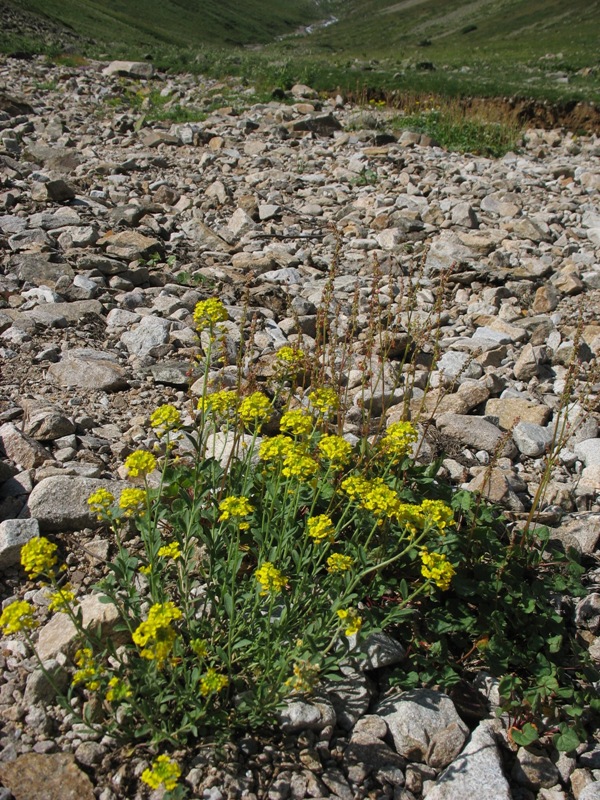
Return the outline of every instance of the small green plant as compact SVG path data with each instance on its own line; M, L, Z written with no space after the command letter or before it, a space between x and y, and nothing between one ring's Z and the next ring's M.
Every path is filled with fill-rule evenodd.
M352 181L353 185L358 186L362 186L375 185L378 180L377 172L373 170L366 167L363 167L357 178Z

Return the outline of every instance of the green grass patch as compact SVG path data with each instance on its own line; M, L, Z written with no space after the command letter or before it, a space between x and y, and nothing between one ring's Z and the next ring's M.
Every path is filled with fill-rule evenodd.
M461 152L467 152L500 158L508 152L518 149L522 138L522 131L516 126L470 118L459 111L449 108L431 108L395 117L389 120L388 124L392 130L411 130L429 135L440 145L446 149Z

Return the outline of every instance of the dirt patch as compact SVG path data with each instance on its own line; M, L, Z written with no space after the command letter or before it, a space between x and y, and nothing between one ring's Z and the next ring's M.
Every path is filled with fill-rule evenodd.
M452 106L454 111L460 110L465 116L492 122L515 125L521 128L562 129L582 134L600 134L600 106L591 102L567 101L560 103L553 103L524 98L493 98L471 97L456 99L435 98L429 94L420 96L414 93L401 92L391 93L380 90L368 90L353 96L352 92L348 98L351 102L366 104L371 101L384 101L391 108L395 107L413 113L419 106L424 107L433 105Z
M572 101L559 104L554 104L532 100L507 98L503 99L469 98L460 101L467 113L480 114L488 118L496 117L498 121L513 122L523 127L549 129L563 128L576 133L600 133L600 109L595 104Z

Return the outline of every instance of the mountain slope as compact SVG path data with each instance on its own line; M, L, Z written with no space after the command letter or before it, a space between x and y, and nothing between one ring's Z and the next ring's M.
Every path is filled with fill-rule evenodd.
M60 23L81 36L117 48L121 46L152 46L158 44L178 46L199 46L204 43L239 45L268 42L280 35L290 32L318 18L320 13L315 0L243 0L243 4L236 0L17 0L5 0L0 7L10 8L12 3L15 11L34 14L43 19Z
M517 53L526 56L540 56L548 52L562 51L566 58L581 58L589 63L589 53L595 51L598 59L597 43L600 36L600 0L510 0L351 0L340 0L333 13L339 18L337 22L317 32L313 38L313 44L339 52L402 57L421 46L423 59L429 59L431 53L444 58L472 59L477 56L487 59Z

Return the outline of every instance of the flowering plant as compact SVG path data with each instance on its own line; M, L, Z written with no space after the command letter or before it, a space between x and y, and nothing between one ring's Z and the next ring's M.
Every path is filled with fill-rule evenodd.
M272 721L287 698L335 677L344 658L361 658L361 642L374 631L392 630L411 646L411 659L392 680L404 686L427 683L450 686L460 679L459 665L473 652L485 659L487 619L477 618L462 626L473 606L474 574L486 564L498 591L500 575L522 567L525 551L492 532L498 529L493 513L466 493L454 493L436 478L436 465L420 468L411 457L420 433L408 420L380 426L379 434L358 439L343 435L343 398L338 388L318 381L301 349L285 346L277 357L275 384L258 389L239 380L239 391L213 387L205 376L200 399L185 414L169 404L155 409L148 422L156 437L156 451L137 450L125 458L125 470L137 483L117 496L102 488L88 498L90 509L113 531L116 554L97 590L118 611L117 637L103 636L84 628L70 587L59 585L57 547L45 538L35 539L22 549L22 563L30 578L41 577L52 584L51 609L68 613L82 635L74 661L71 696L84 692L96 696L96 720L116 738L172 747L196 740L205 733L258 726ZM219 347L220 326L227 318L226 308L214 298L198 304L193 318L204 339L204 370L207 377ZM29 638L37 623L32 605L18 600L3 610L0 625L7 634L23 631ZM140 777L151 787L176 791L181 768L164 753ZM140 536L131 542L125 534L133 526ZM215 444L219 436L230 445L219 452ZM449 632L461 643L453 653ZM490 647L489 667L497 653ZM302 370L302 386L294 379Z

